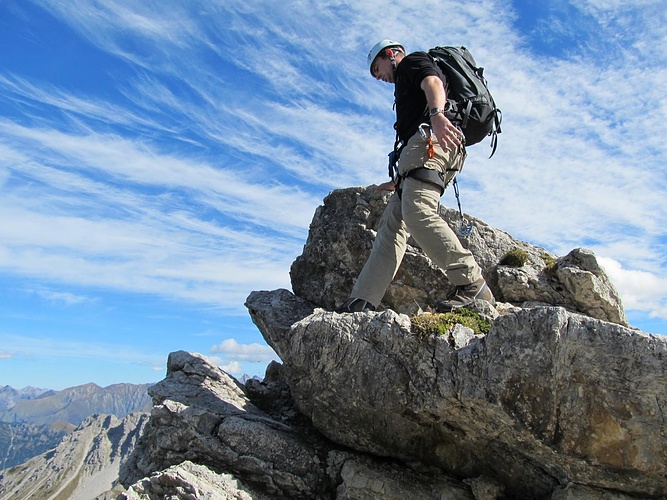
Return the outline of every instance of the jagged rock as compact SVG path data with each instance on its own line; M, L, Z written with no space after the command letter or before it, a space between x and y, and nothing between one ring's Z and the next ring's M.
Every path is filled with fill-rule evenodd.
M0 475L0 498L11 498L15 500L41 498L67 498L73 500L85 500L93 498L111 498L107 493L115 489L122 460L132 451L148 418L148 414L134 413L120 419L112 415L93 415L87 419L69 435L65 436L57 447L22 464L3 471ZM118 491L111 496L116 497Z
M571 483L564 488L558 490L552 495L551 500L637 500L637 497L617 492L592 488Z
M305 298L322 307L333 309L345 301L370 252L382 212L387 202L388 196L376 192L375 187L353 188L332 191L325 199L323 205L317 208L310 226L309 235L302 254L293 263L290 272L292 287L296 295ZM423 305L432 304L445 297L450 287L442 272L425 257L411 238L402 264L394 280L388 289L382 305L398 311L413 311L417 303Z
M366 458L350 458L350 453L341 454L344 459L340 472L340 484L336 490L336 500L402 500L411 499L470 500L474 498L470 491L460 483L445 476L435 474L427 475L392 464L386 464L379 461ZM333 453L331 458L335 461L339 458Z
M507 495L514 498L546 498L572 484L652 498L667 494L667 440L664 415L667 411L667 340L555 307L526 308L496 318L488 335L472 339L465 347L456 348L443 336L420 338L410 332L410 317L388 310L381 313L339 314L316 309L311 316L302 316L314 306L284 290L251 293L245 305L267 341L284 361L284 372L296 404L318 430L337 443L378 456L433 465L467 480L485 476L505 487Z
M396 465L380 464L371 460L357 457L353 459L351 453L331 453L332 469L339 471L340 484L329 498L340 500L402 500L409 499L470 500L474 498L469 491L454 481L443 478L429 477ZM119 495L117 500L156 500L166 498L182 498L208 500L269 500L276 497L270 496L251 490L243 485L231 475L226 473L216 473L204 466L185 461L141 480L129 487L127 492Z
M601 267L592 251L584 249L575 249L566 256L558 259L555 271L558 281L564 286L575 305L577 310L584 312L590 316L623 325L628 325L620 298L605 272Z
M506 232L496 229L473 217L465 215L474 228L468 237L460 237L461 243L473 253L497 299L520 306L542 304L559 306L597 318L627 326L627 320L617 292L591 252L583 249L577 249L567 256L560 259L543 248L515 239ZM309 235L302 254L294 262L290 271L293 292L298 296L326 309L333 310L346 299L370 251L381 215L389 195L377 193L374 185L366 188L351 188L332 191L317 210L311 223ZM450 286L445 276L425 255L411 237L405 257L394 280L387 290L381 305L399 312L414 313L419 309L431 308L448 293ZM501 264L508 252L517 248L526 253L527 263L518 268ZM441 207L441 215L456 232L461 222L458 211Z
M166 498L174 498L194 500L258 500L262 498L244 487L229 474L218 474L213 472L205 466L194 464L188 460L163 471L157 472L129 487L128 491L119 495L117 500L158 500Z
M316 498L326 477L324 462L318 454L317 443L306 440L290 425L270 418L250 401L237 381L207 361L204 357L183 352L176 352L169 355L167 377L149 390L155 402L150 422L139 449L121 472L121 482L127 486L153 473L188 460L208 467L217 472L227 472L244 479L251 488L257 487L276 497Z
M218 487L216 480L223 481L231 496L219 496L214 498L243 498L246 493L256 500L282 498L298 499L433 498L432 491L438 491L443 499L472 499L468 486L439 472L436 478L394 462L379 463L327 440L299 413L294 410L294 403L286 385L281 379L284 366L272 364L264 381L250 380L246 389L200 355L177 352L169 355L167 378L150 389L155 404L150 421L138 446L121 471L120 480L129 490L124 498L160 498L161 494L171 494L172 485L193 498L207 498L205 491ZM197 466L182 465L189 460ZM388 496L372 496L380 491ZM306 304L300 312L310 309Z
M321 499L483 499L652 498L667 495L667 448L664 416L667 409L667 341L628 328L618 295L592 252L580 248L561 258L469 217L475 229L462 243L472 250L499 302L496 307L474 305L494 323L488 335L476 335L460 324L443 336L413 335L407 312L428 308L448 292L447 280L412 241L396 278L385 294L382 312L349 314L326 312L344 301L370 250L378 221L387 200L371 187L333 191L316 212L304 251L290 270L294 293L284 290L253 292L246 301L250 316L284 363L271 363L263 380L250 380L243 386L199 355L177 352L169 356L167 378L150 389L155 407L140 442L120 472L121 483L129 489L124 498L161 498L169 495L186 498ZM511 266L504 257L518 248L526 262ZM458 212L443 210L442 215L454 228L460 224Z

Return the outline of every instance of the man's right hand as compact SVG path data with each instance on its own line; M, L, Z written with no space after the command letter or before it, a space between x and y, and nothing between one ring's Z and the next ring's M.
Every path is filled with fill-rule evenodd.
M434 134L438 141L444 149L454 148L454 149L460 146L462 141L462 137L461 133L457 127L451 123L451 121L441 113L439 113L431 117L431 126Z

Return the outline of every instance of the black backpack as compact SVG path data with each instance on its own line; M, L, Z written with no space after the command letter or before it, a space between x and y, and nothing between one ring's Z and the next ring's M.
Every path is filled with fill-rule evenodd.
M449 89L447 109L445 113L448 118L460 121L467 145L471 145L481 142L486 136L491 136L492 157L495 152L497 145L497 134L501 133L502 112L497 108L487 86L487 82L483 75L483 67L478 67L470 52L464 47L444 46L446 47L436 47L428 51L429 55L434 59L447 78Z

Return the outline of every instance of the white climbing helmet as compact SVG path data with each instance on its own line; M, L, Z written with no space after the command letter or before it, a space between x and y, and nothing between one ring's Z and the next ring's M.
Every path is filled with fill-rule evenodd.
M367 63L372 76L372 67L374 62L376 58L380 52L387 48L394 47L399 47L404 53L405 50L402 44L398 42L388 39L383 39L377 43L373 46L368 54L367 59Z

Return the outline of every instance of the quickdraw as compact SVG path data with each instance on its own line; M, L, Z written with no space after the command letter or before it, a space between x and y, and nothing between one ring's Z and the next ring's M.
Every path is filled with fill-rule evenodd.
M457 201L459 211L461 218L461 223L458 231L461 236L466 237L470 235L473 229L472 223L467 219L465 217L462 211L460 200L458 182L455 176L452 183Z

